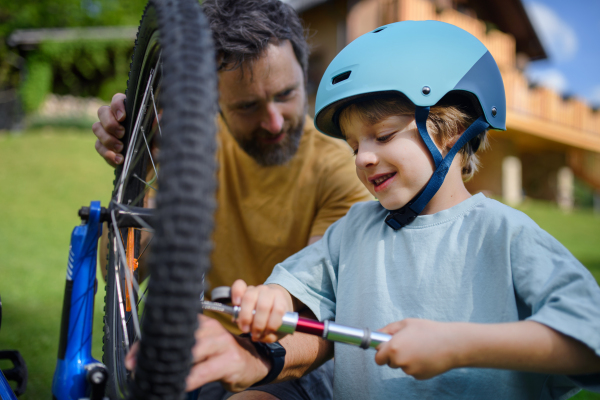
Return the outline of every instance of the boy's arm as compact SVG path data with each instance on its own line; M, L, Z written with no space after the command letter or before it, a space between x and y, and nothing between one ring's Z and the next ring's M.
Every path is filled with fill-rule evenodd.
M471 367L507 369L543 373L573 375L600 372L600 357L591 349L582 343L535 321L521 321L512 323L492 324L458 323L446 323L423 320L407 319L387 325L382 331L394 335L391 341L379 347L375 359L379 365L387 364L393 368L402 368L404 372L418 379L427 379L454 368Z
M461 362L466 366L510 369L544 373L573 375L600 372L600 358L593 350L582 343L553 329L534 321L522 321L513 323L497 324L489 326L476 324L472 327L461 327L466 336L464 342L469 343L464 352L464 357Z

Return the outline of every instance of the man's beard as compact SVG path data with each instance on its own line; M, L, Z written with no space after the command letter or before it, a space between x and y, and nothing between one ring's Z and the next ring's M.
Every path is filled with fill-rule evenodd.
M285 135L279 143L265 143L259 137L271 137L276 136L262 129L253 132L250 138L236 139L241 148L259 164L263 166L272 166L285 164L288 161L295 155L298 149L303 132L304 126L304 118L300 118L298 124L283 131Z

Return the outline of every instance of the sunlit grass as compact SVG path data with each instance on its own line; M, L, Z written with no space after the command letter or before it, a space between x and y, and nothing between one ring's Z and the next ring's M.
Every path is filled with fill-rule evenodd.
M69 243L72 228L79 223L78 209L94 200L101 200L106 206L112 188L113 172L95 153L94 146L95 139L90 129L83 131L65 129L60 131L39 129L18 135L0 134L0 293L3 305L2 329L0 333L0 349L18 349L22 354L29 368L29 380L26 394L19 399L43 399L51 397L50 387L58 349L58 339ZM100 284L95 309L93 354L97 358L101 358L101 343L104 285Z

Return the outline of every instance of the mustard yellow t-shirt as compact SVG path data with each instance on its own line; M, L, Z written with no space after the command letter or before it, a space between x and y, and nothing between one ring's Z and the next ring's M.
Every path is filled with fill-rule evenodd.
M354 202L369 200L373 198L357 178L351 149L341 140L327 137L316 130L311 119L307 117L303 134L297 154L285 165L264 167L258 164L241 149L220 117L218 124L219 131L217 212L215 218L214 249L212 257L212 266L207 278L211 288L219 286L231 286L236 279L244 279L250 286L265 283L275 265L305 247L310 237L322 235L331 224L344 216ZM217 318L233 331L238 331L225 315L209 314Z

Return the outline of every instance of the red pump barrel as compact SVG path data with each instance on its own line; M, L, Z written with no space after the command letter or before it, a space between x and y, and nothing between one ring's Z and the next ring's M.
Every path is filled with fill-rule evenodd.
M324 331L324 323L314 320L303 318L299 318L296 327L296 331L304 333L322 336Z

